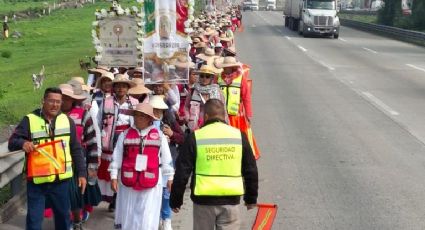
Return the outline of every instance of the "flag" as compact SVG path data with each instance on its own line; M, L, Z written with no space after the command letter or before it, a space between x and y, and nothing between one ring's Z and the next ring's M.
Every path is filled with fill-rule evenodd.
M277 211L277 205L275 204L257 204L258 209L256 218L252 228L252 230L270 230L272 227Z

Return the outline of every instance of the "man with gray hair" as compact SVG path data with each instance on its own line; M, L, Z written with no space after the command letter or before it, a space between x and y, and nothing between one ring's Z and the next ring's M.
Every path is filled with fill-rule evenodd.
M205 104L204 124L202 128L190 134L182 147L176 162L176 172L171 190L170 205L174 212L178 213L183 203L183 197L188 179L192 173L191 186L191 198L193 202L193 230L212 230L216 229L229 230L240 229L240 213L239 209L240 197L242 196L248 210L256 207L258 192L258 171L251 147L245 134L239 130L230 126L225 123L225 116L226 110L223 103L217 99L210 99Z

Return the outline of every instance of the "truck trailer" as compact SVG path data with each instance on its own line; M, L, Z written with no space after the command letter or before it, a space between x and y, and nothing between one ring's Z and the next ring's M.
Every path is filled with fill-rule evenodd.
M285 26L294 31L298 31L299 34L305 37L312 35L316 35L333 36L334 38L338 38L340 25L339 18L337 14L337 0L286 0L284 7L284 16Z

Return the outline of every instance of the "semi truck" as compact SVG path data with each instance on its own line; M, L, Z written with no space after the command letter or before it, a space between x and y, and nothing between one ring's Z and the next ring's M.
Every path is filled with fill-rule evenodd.
M266 10L270 10L272 11L276 10L276 0L267 0L266 3Z
M294 31L298 31L299 34L305 37L312 35L317 35L332 36L335 38L339 37L340 22L337 13L337 4L336 0L286 0L284 7L284 20L285 26Z

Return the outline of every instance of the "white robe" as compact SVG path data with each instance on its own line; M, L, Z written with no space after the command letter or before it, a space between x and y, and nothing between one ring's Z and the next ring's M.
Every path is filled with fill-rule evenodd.
M117 200L115 214L115 229L130 230L158 230L159 224L161 206L162 196L162 181L160 178L157 185L154 188L138 191L125 186L120 182L117 194ZM161 134L160 158L161 168L159 178L163 175L169 178L167 180L173 180L174 170L172 166L172 160L170 151L167 140L163 134ZM123 132L119 137L113 153L113 157L109 169L111 175L111 179L115 179L120 178L119 171L122 165L124 145L123 146L124 136ZM138 132L140 136L146 136L148 132L153 126L151 126Z

